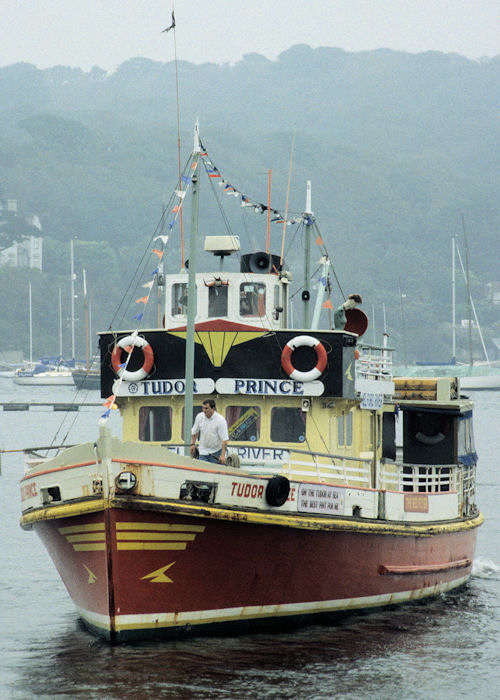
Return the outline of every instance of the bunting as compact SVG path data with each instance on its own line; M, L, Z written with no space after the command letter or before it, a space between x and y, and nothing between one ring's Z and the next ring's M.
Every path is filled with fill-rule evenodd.
M219 178L219 184L223 189L224 194L232 195L240 199L242 207L253 207L254 213L262 214L268 211L268 206L252 199L240 191L225 179L210 158L206 149L201 145L202 150L200 154L207 174L209 178ZM310 215L305 216L301 215L286 220L286 225L290 226L305 221L311 225L313 221ZM285 224L285 218L279 210L270 208L270 211L273 217L271 223L281 224Z

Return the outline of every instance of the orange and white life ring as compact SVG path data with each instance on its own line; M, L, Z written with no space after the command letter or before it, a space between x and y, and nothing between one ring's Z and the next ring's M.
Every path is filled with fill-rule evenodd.
M312 336L303 335L292 338L283 349L281 356L281 364L283 369L290 378L298 381L307 382L313 381L320 377L327 365L327 354L325 349L321 342ZM315 349L317 360L315 367L308 371L301 371L294 368L291 361L291 357L294 350L302 346L307 346Z
M149 343L142 337L130 335L122 338L117 342L112 352L111 361L112 366L116 374L124 380L133 382L142 380L149 375L154 364L154 356L153 351ZM130 371L122 367L122 350L132 346L141 348L144 355L144 362L141 368L134 371Z

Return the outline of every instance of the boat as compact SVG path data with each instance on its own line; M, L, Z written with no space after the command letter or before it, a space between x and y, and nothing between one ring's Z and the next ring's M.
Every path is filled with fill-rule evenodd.
M47 364L42 362L30 363L23 367L16 370L13 377L13 382L17 384L34 386L59 385L73 386L72 371L70 367L63 363L56 365Z
M29 284L29 361L22 366L17 368L13 374L13 382L17 384L34 386L57 385L73 385L73 380L71 372L71 366L74 366L74 361L66 361L62 355L62 327L61 294L59 289L59 355L56 357L45 357L36 362L33 359L32 309L32 293L31 282Z
M467 390L500 390L500 367L490 361L470 289L468 268L464 264L455 237L452 238L452 344L451 361L441 363L419 362L415 365L393 366L393 376L456 377L460 378L461 388ZM457 252L466 286L469 311L468 327L469 335L469 362L457 362L456 355L456 293L455 254ZM477 330L485 360L473 362L471 332L474 325ZM474 324L472 319L474 315Z
M82 273L83 283L84 312L85 326L86 352L86 360L84 365L76 366L72 371L72 378L74 383L78 390L84 389L87 390L96 390L100 389L100 371L98 368L98 360L95 356L90 360L89 306L87 294L86 272L84 268Z
M430 598L465 585L471 574L477 531L483 520L475 499L476 462L472 423L473 401L461 395L456 378L392 378L392 348L362 342L367 320L353 294L336 308L335 326L320 327L321 309L333 310L326 280L320 280L311 321L310 276L304 275L301 322L290 324L292 277L283 257L266 249L242 255L237 271L226 271L224 262L241 253L237 235L206 236L204 250L213 256L213 268L200 272L196 263L199 179L204 170L209 178L222 178L196 132L194 147L176 191L168 237L171 244L188 188L192 194L189 268L166 274L161 266L168 235L157 235L152 247L153 275L143 286L150 291L135 301L146 309L156 284L164 297L159 326L142 328L143 311L128 328L100 333L101 395L105 406L90 441L58 451L54 456L28 462L21 484L21 527L36 531L50 555L85 626L111 643L137 639L309 623L351 613ZM212 398L230 428L226 464L212 464L189 455L191 425L205 398ZM326 276L331 263L312 211L309 185L304 213L299 220L307 269L313 243L319 246ZM114 436L109 426L114 409L123 415L123 437ZM243 204L248 200L256 212L267 209L231 186ZM287 224L287 214L274 209L274 218Z
M89 368L85 367L77 367L72 370L72 380L77 389L83 389L96 390L100 389L100 377L101 375L100 370L89 367Z

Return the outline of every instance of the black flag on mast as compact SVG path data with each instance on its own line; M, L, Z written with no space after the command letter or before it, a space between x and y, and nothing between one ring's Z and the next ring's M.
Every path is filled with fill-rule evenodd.
M170 31L170 30L175 28L176 24L175 25L175 20L174 11L172 11L172 21L171 25L163 30L162 29L162 33Z

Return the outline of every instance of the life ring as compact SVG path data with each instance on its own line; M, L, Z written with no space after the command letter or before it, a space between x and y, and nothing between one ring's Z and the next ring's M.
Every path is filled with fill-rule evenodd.
M117 342L112 352L111 361L112 366L116 374L124 380L134 382L142 380L149 375L154 364L154 356L153 351L149 343L142 337L130 335L122 338ZM122 350L131 345L142 349L144 356L144 362L141 368L134 371L130 371L121 367L122 361L121 356Z
M420 417L417 413L414 420L414 424L413 433L416 440L421 443L427 445L434 445L443 441L449 431L450 423L449 417L442 414L439 427L434 434L428 434L422 430Z
M311 336L301 335L293 338L287 343L283 349L281 356L281 364L283 369L290 378L298 381L309 382L315 380L321 376L327 365L327 354L325 349L320 341ZM291 359L292 354L295 349L302 346L307 346L315 349L317 358L317 362L314 368L306 372L295 369L292 364Z
M289 495L290 489L290 485L289 481L286 477L279 475L274 475L269 481L266 487L265 495L266 501L269 505L279 507L285 503Z

